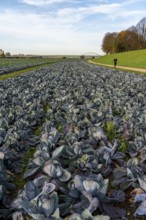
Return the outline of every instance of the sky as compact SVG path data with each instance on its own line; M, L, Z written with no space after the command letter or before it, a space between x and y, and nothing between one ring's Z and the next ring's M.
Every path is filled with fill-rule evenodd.
M146 17L146 0L0 0L0 49L4 50L4 52L9 52L13 55L18 54L53 55L83 55L87 53L95 53L101 55L103 54L101 47L104 36L108 32L119 32L128 29L130 26L135 25L144 17Z

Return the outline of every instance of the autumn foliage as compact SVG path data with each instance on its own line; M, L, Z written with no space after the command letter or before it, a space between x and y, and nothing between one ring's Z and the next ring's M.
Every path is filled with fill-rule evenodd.
M127 30L126 31L122 31L118 33L116 32L110 33L106 33L103 39L102 45L102 49L106 54L110 54L119 52L123 52L135 50L142 49L146 49L146 40L145 36L143 36L133 31Z

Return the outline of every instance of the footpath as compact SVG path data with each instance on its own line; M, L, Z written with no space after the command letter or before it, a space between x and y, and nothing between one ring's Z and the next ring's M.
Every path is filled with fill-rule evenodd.
M146 69L141 68L127 67L123 66L119 66L117 65L116 67L118 69L123 69L133 71L144 73L146 73ZM116 68L113 65L105 64L97 63L93 61L89 61L87 62L97 65L104 66L107 67L105 66L110 67Z

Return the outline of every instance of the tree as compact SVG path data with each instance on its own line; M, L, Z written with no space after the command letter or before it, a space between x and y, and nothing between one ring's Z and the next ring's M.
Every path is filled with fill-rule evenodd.
M5 56L4 51L0 49L0 58L4 58Z
M106 33L103 39L102 46L102 50L107 54L111 54L116 52L116 41L117 33L115 33L117 32L109 33L110 32Z
M126 30L127 31L122 31L118 34L117 39L117 49L116 47L117 52L131 51L134 50L140 49L144 49L146 45L146 42L143 37L134 31Z
M137 31L125 30L127 31L122 31L118 33L115 32L111 33L106 33L103 39L102 45L102 49L106 54L110 54L120 52L130 51L132 50L145 49L146 47L146 38L145 38L141 35L136 32Z

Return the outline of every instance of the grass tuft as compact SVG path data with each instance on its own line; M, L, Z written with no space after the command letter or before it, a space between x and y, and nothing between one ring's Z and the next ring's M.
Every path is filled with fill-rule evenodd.
M22 165L21 169L20 174L15 176L14 183L16 186L18 191L23 188L26 182L27 181L23 179L23 175L27 167L28 163L31 158L33 158L34 152L35 154L36 148L34 147L30 147L32 148L28 149L22 158Z
M62 133L63 128L60 124L58 127L58 132Z
M44 108L45 112L47 112L52 108L50 104L49 103L45 105Z
M116 135L116 130L115 123L112 121L107 121L104 126L104 127L108 140L112 141L115 137Z
M121 144L118 150L123 153L125 153L127 149L128 144L127 143L124 139L124 137L122 136L118 138L120 139L119 140Z
M40 135L42 131L42 127L41 126L39 127L34 131L34 135L39 136L40 136Z

